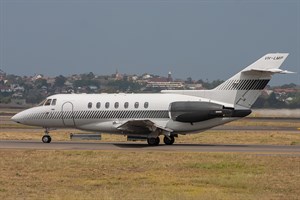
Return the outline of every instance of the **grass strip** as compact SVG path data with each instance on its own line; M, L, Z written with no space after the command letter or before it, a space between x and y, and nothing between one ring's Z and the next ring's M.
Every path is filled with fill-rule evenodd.
M300 195L299 185L300 181L300 157L289 155L275 155L271 156L265 155L229 153L201 153L175 152L152 152L92 151L66 151L54 150L50 151L34 150L2 150L0 154L0 199L184 199L297 199Z

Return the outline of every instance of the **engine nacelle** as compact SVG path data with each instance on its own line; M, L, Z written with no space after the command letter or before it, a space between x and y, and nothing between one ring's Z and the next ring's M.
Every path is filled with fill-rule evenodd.
M214 103L208 102L203 102L186 101L182 102L174 102L170 104L169 110L171 117L174 121L190 123L199 122L219 117L243 117L249 115L251 112L251 110L235 110L232 108L226 108L222 105Z

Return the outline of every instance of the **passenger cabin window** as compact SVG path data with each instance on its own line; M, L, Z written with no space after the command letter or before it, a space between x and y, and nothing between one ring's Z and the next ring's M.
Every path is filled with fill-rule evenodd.
M129 103L127 102L124 103L124 107L126 110L129 106Z
M147 102L144 103L144 108L148 108L149 107L149 103Z
M115 102L114 107L117 109L119 106L119 102Z
M135 102L134 107L137 108L139 107L139 102Z
M51 100L53 99L47 99L44 105L47 106L49 106L51 104Z
M57 105L56 104L57 99L53 99L52 103L50 104L53 106Z
M89 102L88 104L88 108L91 109L92 107L92 102Z
M101 103L99 102L97 102L96 107L98 110L101 106Z
M105 108L108 109L110 105L110 103L108 102L105 103Z

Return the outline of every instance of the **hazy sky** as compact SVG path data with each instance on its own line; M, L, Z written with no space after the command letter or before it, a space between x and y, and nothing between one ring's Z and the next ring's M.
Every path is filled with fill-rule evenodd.
M291 53L282 67L299 74L287 75L275 75L272 85L294 82L300 84L300 0L264 1L185 1L128 1L48 0L0 0L0 68L8 73L23 75L32 75L36 73L53 76L61 74L68 75L79 73L112 74L118 69L120 73L135 74L149 73L161 75L166 75L170 70L175 78L188 78L210 80L220 79L225 80L237 72L269 52L286 52Z

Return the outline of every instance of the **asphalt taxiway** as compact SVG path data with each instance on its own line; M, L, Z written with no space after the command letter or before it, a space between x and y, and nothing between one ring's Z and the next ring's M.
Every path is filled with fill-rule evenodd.
M123 142L117 142L111 143L105 142L88 142L66 141L54 141L48 144L42 143L41 141L33 140L0 140L0 149L17 149L52 150L109 150L132 151L150 151L183 152L238 152L259 153L282 154L292 154L300 156L300 145L249 145L225 144L177 144L169 145L149 146L145 143Z

